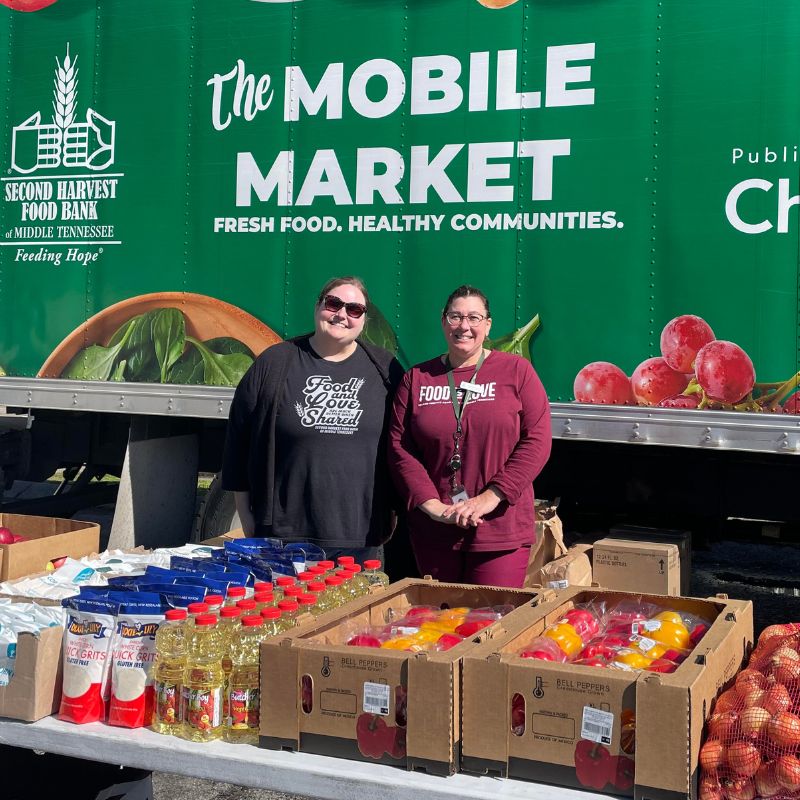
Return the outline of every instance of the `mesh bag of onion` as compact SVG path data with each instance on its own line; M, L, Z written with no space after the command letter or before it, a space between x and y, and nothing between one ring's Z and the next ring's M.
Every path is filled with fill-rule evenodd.
M775 798L781 800L800 797L800 623L769 626L763 631L745 669L738 673L734 683L717 698L706 726L706 739L699 753L700 771L699 800L753 800L757 798Z

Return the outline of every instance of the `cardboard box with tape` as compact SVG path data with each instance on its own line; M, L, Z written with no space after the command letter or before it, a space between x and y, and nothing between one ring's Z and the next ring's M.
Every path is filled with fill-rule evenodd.
M629 541L623 539L603 538L593 544L593 582L599 586L620 591L639 592L679 596L681 583L680 553L676 544L661 542Z
M696 796L699 751L704 723L718 693L736 674L750 651L753 639L752 603L719 597L705 600L575 589L560 593L559 599L525 611L530 624L472 648L463 661L462 768L467 772L498 775L635 797L644 800L683 800ZM709 620L709 627L688 658L669 674L632 669L624 670L523 658L518 654L571 609L587 603L640 600Z
M517 620L524 621L521 615L546 595L536 591L440 583L427 579L409 579L393 584L377 595L369 596L306 623L287 634L264 642L261 649L261 746L384 763L446 775L456 771L460 747L461 659L475 644L505 630ZM479 608L504 605L514 608L500 620L446 651L410 652L406 650L346 645L355 626L379 626L404 616L411 608L429 606L439 609Z

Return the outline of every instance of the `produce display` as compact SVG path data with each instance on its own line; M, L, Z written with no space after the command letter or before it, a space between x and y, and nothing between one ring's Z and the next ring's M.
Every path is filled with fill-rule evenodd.
M411 652L432 651L446 651L463 641L472 637L513 610L514 606L508 605L470 609L466 607L444 608L420 605L411 607L400 613L389 610L387 624L363 627L356 625L345 634L345 643L350 646L403 650Z
M771 625L763 631L745 669L739 672L734 683L717 698L706 724L706 739L699 753L700 769L699 800L752 800L757 797L781 800L800 797L800 624Z
M531 641L517 654L521 657L556 662L568 662L593 667L604 667L620 670L642 670L665 673L674 672L700 640L708 628L709 622L694 615L669 609L638 599L625 599L610 603L600 600L578 605L566 612L560 620L548 626L542 634Z
M722 409L738 411L800 413L800 372L785 381L772 383L756 382L755 368L749 355L735 342L718 340L706 321L696 315L686 314L670 320L661 332L660 343L661 356L646 359L635 368L630 379L618 365L603 361L592 362L581 369L576 376L573 388L575 400L581 403L652 406L686 409Z

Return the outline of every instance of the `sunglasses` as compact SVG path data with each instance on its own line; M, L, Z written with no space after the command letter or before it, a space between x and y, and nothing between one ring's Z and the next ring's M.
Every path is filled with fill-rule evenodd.
M345 309L347 316L356 319L361 318L367 311L367 307L361 303L353 302L346 302L333 295L326 295L323 299L323 303L325 310L333 312L338 312L343 308Z

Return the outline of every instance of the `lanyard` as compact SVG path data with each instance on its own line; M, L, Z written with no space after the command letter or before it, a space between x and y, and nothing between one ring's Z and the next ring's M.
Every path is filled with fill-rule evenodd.
M456 442L461 438L462 434L461 420L465 409L470 399L470 392L464 389L464 395L460 404L458 403L454 377L452 368L449 368L447 375L450 389L450 393L456 422ZM473 384L485 359L485 352L482 351L473 374L469 382ZM451 365L448 357L447 362L448 367Z

